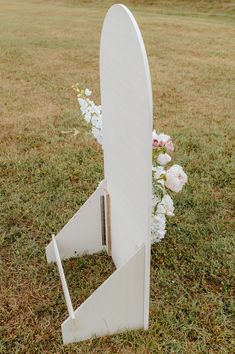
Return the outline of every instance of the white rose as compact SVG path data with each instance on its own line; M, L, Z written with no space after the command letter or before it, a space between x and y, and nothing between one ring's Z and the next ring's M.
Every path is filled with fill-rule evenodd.
M172 198L167 194L162 198L161 204L164 206L166 215L169 216L174 216L174 207Z
M171 139L170 136L163 133L160 133L158 136L157 140L158 138L158 140L163 142L164 143L165 143L169 140Z
M87 88L85 90L85 94L87 97L91 95L92 91Z
M169 156L167 153L161 153L157 158L157 163L158 163L163 166L170 162L171 160L170 154Z
M181 166L177 165L173 165L173 166L169 168L170 169L166 171L166 177L165 186L171 190L175 192L180 192L182 189L185 183L187 182L188 178L186 174L183 170Z

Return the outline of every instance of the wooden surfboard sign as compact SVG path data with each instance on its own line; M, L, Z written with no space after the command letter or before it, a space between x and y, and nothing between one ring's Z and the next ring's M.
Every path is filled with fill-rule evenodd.
M150 75L147 57L142 37L136 21L130 11L123 5L118 4L111 7L107 13L104 22L101 36L100 53L100 78L103 125L104 168L105 178L86 202L50 243L46 249L47 262L57 262L68 310L70 316L62 323L62 335L64 344L88 339L97 336L102 336L132 329L148 328L149 318L150 256L151 237L150 232L151 213L152 179L151 169L152 163L152 92ZM87 253L92 254L105 249L111 255L116 267L115 272L80 306L74 311L63 270L61 260Z

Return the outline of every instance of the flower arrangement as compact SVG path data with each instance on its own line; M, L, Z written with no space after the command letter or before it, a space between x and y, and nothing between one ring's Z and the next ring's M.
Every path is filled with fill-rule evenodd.
M102 145L103 138L102 129L102 110L101 105L96 105L89 97L91 96L92 92L92 91L87 88L84 90L80 89L78 84L77 84L73 86L73 88L77 93L77 98L80 108L80 110L86 122L91 124L92 133L100 145Z
M159 242L166 236L166 225L167 217L171 217L174 216L174 205L172 197L170 195L171 191L177 193L181 191L188 179L186 174L181 166L175 164L168 168L166 167L172 160L172 155L174 151L174 146L172 140L168 135L161 133L159 134L154 130L152 134L152 158L152 176L153 174L152 183L152 220L151 229L152 243ZM80 108L81 113L86 122L91 124L91 130L93 135L101 146L103 141L102 124L102 107L96 104L89 98L93 92L87 88L83 91L77 84L73 87L77 94L77 98Z
M174 216L174 203L168 191L176 192L176 193L181 191L188 178L180 165L173 165L167 169L166 165L171 162L172 158L170 154L174 153L174 146L170 136L162 133L158 135L154 129L152 136L152 143L153 153L152 172L153 176L152 181L153 186L152 203L152 221L151 228L152 242L159 242L165 237L166 231L166 217L170 217Z

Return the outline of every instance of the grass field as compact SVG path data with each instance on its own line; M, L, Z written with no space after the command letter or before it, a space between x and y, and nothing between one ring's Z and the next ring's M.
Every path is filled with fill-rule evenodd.
M77 82L94 90L95 102L99 103L99 41L103 18L111 1L72 1L0 0L0 99L1 233L1 289L0 300L1 316L0 353L133 353L234 353L235 307L234 293L235 249L232 216L232 149L235 88L234 7L230 1L124 1L134 13L140 26L148 52L153 88L155 128L173 136L176 147L177 162L182 165L189 175L189 184L176 199L176 216L169 222L167 238L152 247L150 325L149 331L128 332L110 337L100 338L68 346L62 346L60 323L68 316L56 266L46 264L44 248L54 233L58 232L96 187L103 175L102 152L89 134L87 126L79 116L76 98L71 86ZM106 253L69 260L64 263L73 302L75 307L84 301L113 271L113 265ZM60 133L75 127L80 131L76 137Z

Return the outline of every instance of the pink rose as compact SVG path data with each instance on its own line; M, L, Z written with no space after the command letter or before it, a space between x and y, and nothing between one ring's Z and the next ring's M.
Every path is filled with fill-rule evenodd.
M172 153L174 151L174 147L173 143L171 139L170 139L165 143L165 147L169 153Z
M159 141L158 144L159 147L163 147L165 143L163 142L165 141Z
M158 146L158 140L157 139L153 139L152 142L152 146L153 148L157 148Z

